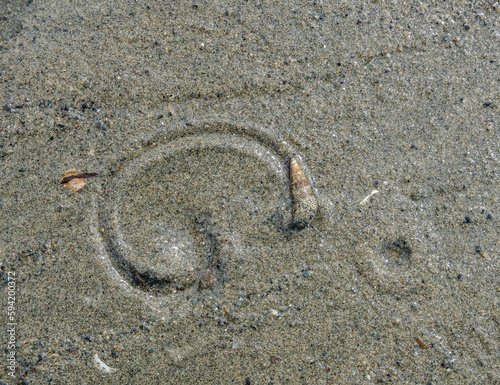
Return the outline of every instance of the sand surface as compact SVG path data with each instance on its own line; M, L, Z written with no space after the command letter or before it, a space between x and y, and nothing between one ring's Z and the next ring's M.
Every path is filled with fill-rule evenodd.
M500 382L500 225L499 159L500 155L500 4L492 2L435 2L308 2L108 1L104 2L19 0L0 3L0 231L2 359L0 371L1 384L373 384L492 384ZM303 229L293 228L288 166L292 156L299 161L321 208L311 225ZM72 191L61 179L69 171L96 173L79 191Z

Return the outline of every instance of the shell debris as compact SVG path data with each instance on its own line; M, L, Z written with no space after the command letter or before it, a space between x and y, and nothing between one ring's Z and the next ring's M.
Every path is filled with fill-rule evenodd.
M316 198L313 193L311 186L302 169L295 158L290 158L290 188L293 206L292 211L292 227L303 228L307 226L312 222L318 211L318 203Z
M112 368L107 365L99 358L97 354L95 354L94 357L94 361L97 367L101 370L107 373L113 373L117 371L117 369L113 368Z
M67 171L63 176L61 183L74 192L78 191L86 185L85 179L90 177L97 176L97 173L80 173L75 170Z
M367 196L361 201L360 200L359 205L363 206L368 204L368 203L372 196L380 192L379 191L375 189Z

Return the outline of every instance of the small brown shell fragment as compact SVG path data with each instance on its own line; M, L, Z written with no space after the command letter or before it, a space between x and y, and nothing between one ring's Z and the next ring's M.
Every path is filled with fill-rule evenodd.
M423 342L418 336L416 339L416 341L420 347L420 348L425 350L426 349L427 349L426 345Z
M66 185L70 189L75 192L79 190L84 187L86 183L85 179L91 177L97 176L97 173L80 173L75 170L67 171L63 176L61 183Z
M303 228L309 225L314 218L318 210L318 203L314 195L309 182L295 158L290 158L290 189L293 203L292 214L293 219L292 226L298 228Z
M80 178L76 177L72 178L67 178L73 176L80 174L75 170L72 170L67 172L63 175L63 182L67 188L68 188L74 192L78 191L86 185L86 182L84 178ZM64 181L67 179L69 179L67 182Z

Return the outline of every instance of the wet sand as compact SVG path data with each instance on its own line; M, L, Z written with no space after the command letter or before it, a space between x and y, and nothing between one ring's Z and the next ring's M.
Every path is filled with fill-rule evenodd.
M143 2L123 1L113 3L13 1L1 4L0 51L0 255L3 295L1 313L4 358L15 352L15 361L3 360L0 370L1 383L52 384L304 384L417 383L492 384L500 381L499 181L499 6L486 4L473 6L460 3L393 5L379 3L275 2L271 3ZM312 224L302 229L294 228L288 170L291 157L298 159L321 207ZM61 181L69 170L99 175L86 178L86 186L75 192Z

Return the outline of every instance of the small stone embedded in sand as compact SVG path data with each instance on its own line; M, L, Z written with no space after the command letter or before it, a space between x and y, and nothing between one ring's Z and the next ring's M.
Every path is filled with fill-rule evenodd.
M200 279L199 284L199 289L201 290L205 290L209 289L215 284L216 280L216 278L213 273L209 271L210 272L205 273Z
M274 362L278 362L282 360L282 358L280 356L276 355L271 355L270 358L271 361Z
M97 173L80 173L75 170L67 171L63 176L61 183L74 192L78 191L86 185L85 179L90 177L97 176Z

